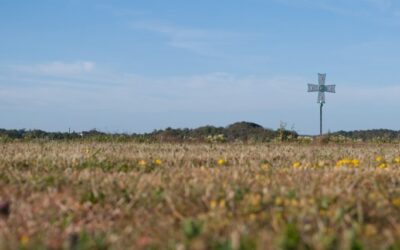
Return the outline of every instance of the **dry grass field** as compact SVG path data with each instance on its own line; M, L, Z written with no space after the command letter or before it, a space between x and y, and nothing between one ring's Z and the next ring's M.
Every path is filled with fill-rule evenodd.
M352 249L400 249L400 147L396 145L323 145L269 144L244 145L238 144L162 144L54 142L21 143L0 143L0 249Z

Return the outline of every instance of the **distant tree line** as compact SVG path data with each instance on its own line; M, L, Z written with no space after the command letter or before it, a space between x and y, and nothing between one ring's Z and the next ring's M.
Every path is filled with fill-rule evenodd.
M180 129L168 128L147 133L139 134L135 133L131 134L125 133L105 133L100 131L94 130L79 132L48 132L40 130L27 130L23 129L19 130L11 129L12 130L0 129L0 141L19 141L42 140L66 140L101 141L113 141L122 142L126 141L145 142L248 142L268 142L291 141L305 143L314 141L315 137L311 136L300 136L294 131L288 130L283 126L276 130L265 128L255 123L247 122L238 122L225 127L205 126L193 129L186 128ZM385 129L378 129L374 130L354 131L340 131L328 134L324 137L330 142L400 142L400 131L389 130Z
M391 130L385 129L376 129L372 130L367 130L345 131L340 131L333 133L329 135L335 137L340 137L355 140L366 142L399 142L400 140L400 131Z
M236 141L247 142L268 142L276 140L280 140L284 141L296 139L298 135L293 131L289 131L283 128L277 130L267 129L257 124L248 122L239 122L225 127L205 126L193 129L186 128L180 129L167 128L162 130L156 130L150 133L137 134L117 133L106 133L95 130L85 131L79 133L75 132L48 132L40 130L27 130L23 129L19 130L11 129L13 130L0 129L0 140L4 141L21 140L82 140L105 141L127 141L150 142L232 142Z

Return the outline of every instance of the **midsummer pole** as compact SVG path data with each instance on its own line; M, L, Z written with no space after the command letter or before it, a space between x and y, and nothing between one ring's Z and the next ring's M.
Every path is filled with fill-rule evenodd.
M320 136L324 135L323 134L323 107L325 103L325 92L334 93L336 93L335 90L336 85L325 85L326 78L326 74L318 74L318 80L319 84L308 84L308 92L318 92L318 99L317 103L321 104L320 105Z

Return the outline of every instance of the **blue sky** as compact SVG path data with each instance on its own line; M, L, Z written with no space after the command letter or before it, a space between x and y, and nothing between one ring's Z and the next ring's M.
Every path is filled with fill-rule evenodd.
M325 131L349 130L379 128L400 129L400 84L400 2L391 0L204 0L200 1L178 0L117 0L113 1L97 0L0 0L0 127L11 128L43 129L51 131L84 130L95 128L110 132L145 132L168 127L195 127L205 125L225 126L236 121L252 121L269 128L278 128L281 120L301 133L314 134L319 132L319 109L316 93L306 93L307 83L317 83L317 73L327 73L327 84L337 84L337 94L328 94L325 109Z

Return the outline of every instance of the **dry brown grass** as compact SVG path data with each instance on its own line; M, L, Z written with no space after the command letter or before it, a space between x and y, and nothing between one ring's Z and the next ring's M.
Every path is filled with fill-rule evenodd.
M0 209L0 249L108 249L340 249L400 249L400 164L394 161L400 155L400 148L396 145L378 146L374 145L348 146L333 145L315 146L261 144L257 145L226 144L222 145L200 144L194 145L158 144L66 143L8 143L0 145L0 204L11 204L9 213ZM360 160L360 165L336 167L336 163L343 158ZM378 162L374 159L378 155L384 157Z

